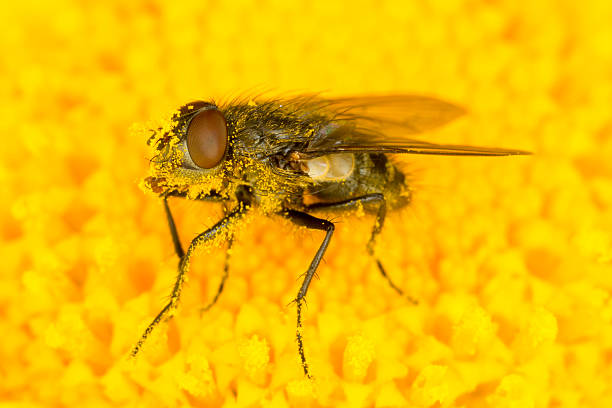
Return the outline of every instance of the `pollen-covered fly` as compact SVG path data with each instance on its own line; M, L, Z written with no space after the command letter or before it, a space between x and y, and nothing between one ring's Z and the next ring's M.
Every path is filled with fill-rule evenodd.
M144 188L162 197L176 253L179 258L178 275L169 301L147 328L131 352L132 356L136 355L149 335L160 322L170 318L178 305L191 257L197 247L224 240L231 246L234 228L248 212L257 209L261 214L281 216L300 226L325 231L325 237L307 269L296 297L298 351L305 375L310 376L303 345L302 326L302 306L312 279L333 235L335 224L314 214L324 211L350 212L360 208L375 215L375 222L366 248L383 277L396 292L403 296L403 291L394 284L374 253L374 243L384 224L387 211L408 205L411 201L411 189L404 174L390 159L393 154L413 154L479 156L502 156L528 154L520 150L430 143L409 138L413 134L424 132L445 124L463 114L463 110L455 105L429 97L406 95L326 99L316 96L303 96L285 99L235 101L225 104L197 101L185 105L176 112L166 126L155 129L148 143L157 152L151 163L150 176L143 181ZM168 197L220 202L228 209L224 217L213 226L195 237L184 252L167 201ZM228 256L226 256L225 272L215 297L205 310L214 304L221 293L228 274Z

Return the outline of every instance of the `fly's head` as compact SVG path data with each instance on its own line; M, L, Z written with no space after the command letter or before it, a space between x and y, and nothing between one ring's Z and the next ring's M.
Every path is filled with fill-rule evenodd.
M150 175L143 182L144 189L159 195L164 195L172 193L183 194L192 199L209 195L214 195L229 199L236 187L233 182L238 165L232 155L232 139L224 113L213 103L197 101L183 106L165 123L154 131L148 142L155 152L150 168Z

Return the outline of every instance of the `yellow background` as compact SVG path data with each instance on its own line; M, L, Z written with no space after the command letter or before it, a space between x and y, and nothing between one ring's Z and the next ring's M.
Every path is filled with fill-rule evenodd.
M612 406L612 160L612 2L589 0L487 1L483 0L399 1L142 1L89 2L85 1L4 1L0 34L0 334L0 400L42 406L212 406L519 407ZM339 217L336 235L310 289L305 317L306 351L315 380L309 383L302 375L295 344L295 308L288 305L322 236L318 233L296 232L278 220L254 218L235 243L228 284L218 304L200 319L198 309L213 297L222 272L223 248L196 255L181 307L174 320L159 330L135 362L126 361L127 353L169 294L177 266L160 201L138 190L138 182L147 175L149 154L143 138L130 131L132 124L158 118L187 101L261 93L326 92L330 95L404 93L435 95L468 108L468 116L426 139L436 141L529 149L534 156L502 158L401 158L413 179L416 193L414 206L389 218L378 248L390 275L421 303L416 308L396 295L380 277L364 249L372 219ZM221 217L216 205L172 201L184 243Z

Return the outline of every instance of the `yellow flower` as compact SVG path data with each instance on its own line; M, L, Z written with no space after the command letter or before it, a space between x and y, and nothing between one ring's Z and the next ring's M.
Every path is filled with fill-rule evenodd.
M468 1L290 1L108 1L5 1L2 14L0 74L0 260L0 400L14 405L52 406L367 407L603 407L612 406L612 126L610 102L612 98L612 2L606 0ZM534 156L505 158L395 157L408 174L415 202L405 211L389 215L376 250L393 280L420 303L416 307L390 289L365 251L373 219L360 213L338 219L333 239L308 293L302 332L313 380L304 378L295 342L295 299L300 280L322 238L321 233L296 230L274 218L254 217L239 230L231 252L229 277L218 303L200 317L200 309L213 299L223 273L225 239L193 255L181 303L172 320L161 324L134 362L126 358L145 326L166 302L178 267L161 202L137 187L149 170L146 127L133 124L159 120L182 104L199 99L253 97L265 90L287 93L331 91L332 95L413 93L431 95L460 104L470 112L465 118L425 138L435 142L525 148ZM178 199L170 202L184 245L223 216L217 205Z

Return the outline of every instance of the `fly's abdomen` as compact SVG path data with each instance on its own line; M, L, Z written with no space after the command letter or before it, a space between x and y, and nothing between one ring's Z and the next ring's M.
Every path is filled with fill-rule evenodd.
M315 183L308 192L322 202L337 202L379 192L385 196L389 208L397 208L409 204L411 196L409 187L406 183L405 175L383 154L357 153L357 154L343 153L318 157L304 162L308 174Z

